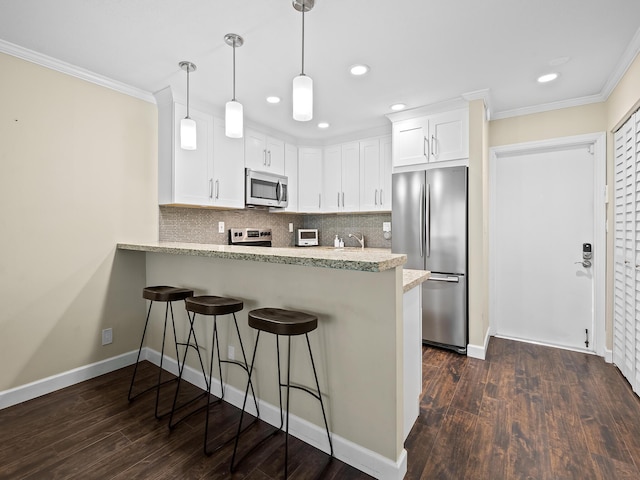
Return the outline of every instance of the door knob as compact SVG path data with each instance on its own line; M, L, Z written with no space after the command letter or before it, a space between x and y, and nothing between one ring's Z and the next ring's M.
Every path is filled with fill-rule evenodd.
M576 264L583 264L581 265L585 268L588 268L592 266L592 264L590 260L586 260L585 258L585 260L574 262Z

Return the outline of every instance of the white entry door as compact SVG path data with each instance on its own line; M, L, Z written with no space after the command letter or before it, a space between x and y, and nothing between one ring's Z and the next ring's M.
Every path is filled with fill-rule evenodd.
M584 244L590 244L594 257L605 257L604 244L596 241L596 215L594 201L596 150L592 144L544 146L497 154L492 157L491 228L491 322L494 333L500 336L579 350L595 351L594 266L582 265ZM603 251L596 251L596 245L601 246Z

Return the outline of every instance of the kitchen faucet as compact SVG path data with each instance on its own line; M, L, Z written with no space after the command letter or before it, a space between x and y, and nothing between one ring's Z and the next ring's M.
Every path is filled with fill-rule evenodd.
M358 236L351 233L347 236L352 237L356 239L360 244L362 249L364 249L364 234L360 234L362 235L362 239L358 238Z

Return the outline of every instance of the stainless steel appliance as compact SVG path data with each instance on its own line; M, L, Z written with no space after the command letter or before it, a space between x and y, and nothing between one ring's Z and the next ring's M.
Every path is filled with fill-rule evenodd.
M257 246L270 247L272 246L272 238L271 229L247 228L233 228L229 230L229 239L228 241L229 245Z
M421 171L394 174L392 180L392 252L407 254L406 269L424 269L432 272L430 279L422 284L422 342L443 346L465 354L468 341L467 248L467 167L448 167Z
M318 229L297 229L296 246L319 246L319 234Z
M245 205L248 207L265 207L284 208L288 206L288 188L286 176L246 169L245 198Z

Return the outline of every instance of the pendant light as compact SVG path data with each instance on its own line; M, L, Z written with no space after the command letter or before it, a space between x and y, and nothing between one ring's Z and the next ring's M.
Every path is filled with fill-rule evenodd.
M313 83L312 78L304 74L304 14L313 8L315 0L293 0L293 7L302 13L302 63L301 74L293 79L293 119L299 121L310 121L313 117Z
M196 150L197 146L196 133L196 123L189 115L189 73L196 70L196 65L187 61L183 61L179 63L180 67L187 72L187 90L186 88L187 96L186 95L187 103L187 110L186 117L181 120L180 127L181 148L187 150Z
M243 106L235 98L235 48L242 46L244 42L242 37L236 34L230 33L225 35L224 39L227 44L233 47L233 95L232 100L226 103L225 110L225 133L227 137L234 138L243 138Z

